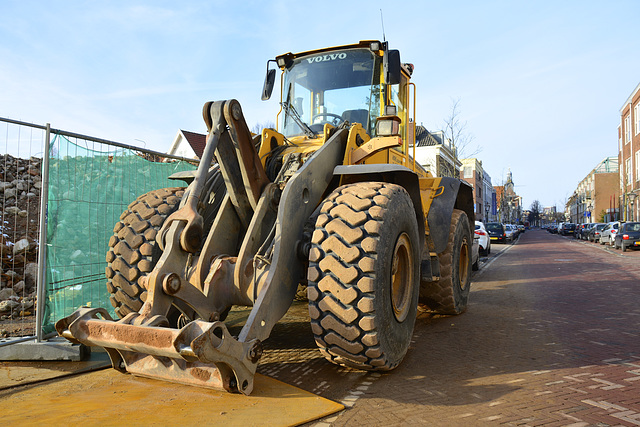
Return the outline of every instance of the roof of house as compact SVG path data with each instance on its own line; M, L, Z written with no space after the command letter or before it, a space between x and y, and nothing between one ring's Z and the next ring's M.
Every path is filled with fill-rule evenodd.
M443 143L439 138L439 135L435 135L431 133L422 125L418 125L416 128L416 146L418 147L429 146L433 146L438 145Z
M180 130L193 150L198 157L201 158L206 144L206 135L188 131L184 130Z

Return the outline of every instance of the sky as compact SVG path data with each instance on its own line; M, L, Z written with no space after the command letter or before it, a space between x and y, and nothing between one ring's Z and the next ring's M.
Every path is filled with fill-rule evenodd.
M280 54L353 43L385 36L391 48L401 51L401 60L415 65L413 80L417 88L416 121L433 131L442 129L456 99L460 117L473 141L466 150L482 161L495 186L504 184L509 170L526 209L536 199L544 206L557 206L560 210L579 184L602 159L618 154L617 130L622 105L640 82L640 39L637 24L640 13L640 1L407 1L393 4L374 0L306 2L285 0L273 1L64 1L0 0L0 116L124 143L167 152L179 129L207 133L201 112L205 101L239 99L249 126L274 121L278 110L277 95L267 102L259 100L268 60Z

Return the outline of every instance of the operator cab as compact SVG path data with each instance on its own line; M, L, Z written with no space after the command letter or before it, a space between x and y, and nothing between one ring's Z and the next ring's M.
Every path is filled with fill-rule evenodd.
M322 132L325 122L337 127L345 121L361 124L365 130L370 130L370 123L375 123L375 119L379 114L379 73L381 58L375 55L368 49L347 49L324 53L314 54L293 60L284 72L283 113L279 124L283 134L288 137L305 134L310 130L317 134Z
M277 57L275 61L283 72L282 79L281 111L278 122L278 131L288 138L300 136L315 138L322 134L325 124L337 127L346 122L360 124L369 136L376 136L376 123L378 118L389 114L388 104L395 107L393 115L399 118L400 127L398 132L405 139L405 125L408 120L406 101L410 72L406 67L402 73L398 51L387 51L387 44L376 41L363 41L356 45L325 49L297 54L288 53ZM263 99L269 98L276 72L270 69L263 94ZM271 87L268 88L269 73L271 73Z

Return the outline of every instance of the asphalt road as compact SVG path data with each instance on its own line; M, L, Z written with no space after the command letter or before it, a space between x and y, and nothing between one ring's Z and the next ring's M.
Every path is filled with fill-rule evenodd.
M298 304L274 333L266 353L260 371L328 398L342 402L348 408L338 414L310 425L369 425L373 426L412 425L573 425L577 426L640 425L640 251L626 253L533 229L522 235L514 244L493 246L491 256L482 260L480 270L474 274L468 312L456 317L437 316L422 312L416 321L413 343L402 365L392 372L383 374L360 372L333 366L319 357L307 330L304 304Z

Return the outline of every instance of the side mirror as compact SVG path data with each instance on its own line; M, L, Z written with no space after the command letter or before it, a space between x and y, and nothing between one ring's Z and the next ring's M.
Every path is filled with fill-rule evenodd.
M267 73L265 79L261 97L262 101L270 99L274 86L276 74L276 69L267 69Z
M385 80L387 84L392 85L399 84L401 80L401 69L400 52L397 50L390 50L385 53L384 64Z

